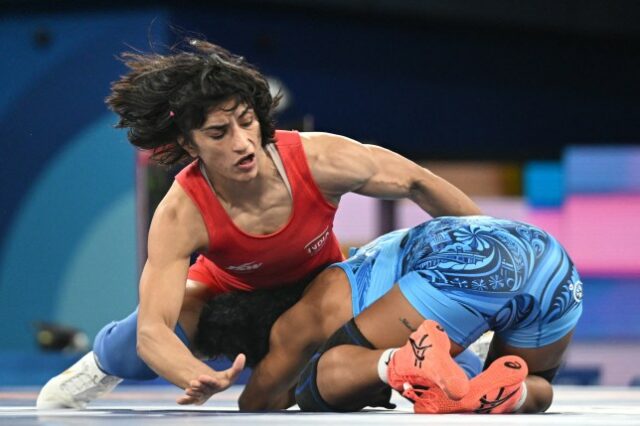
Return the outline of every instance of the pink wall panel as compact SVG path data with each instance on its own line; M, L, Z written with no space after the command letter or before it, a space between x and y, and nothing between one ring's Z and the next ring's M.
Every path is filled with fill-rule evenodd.
M478 196L473 199L485 215L521 221L525 221L527 217L528 211L521 197L500 197ZM423 211L413 202L406 200L400 200L397 205L396 218L397 228L404 228L411 227L430 219L430 216Z
M640 195L575 195L567 198L563 208L562 237L574 261L583 274L616 276L633 275L640 275Z
M334 231L342 244L358 246L371 240L377 236L379 207L378 200L371 198L351 193L347 193L342 198L336 216L334 223Z
M399 229L413 227L432 218L416 204L408 200L401 200L397 202L396 209L396 227Z
M523 221L539 227L552 235L566 247L566 242L562 232L563 228L562 224L563 218L562 210L554 208L547 208L543 209L529 209Z
M479 197L475 200L484 212L491 216L527 222L540 227L556 237L565 247L583 275L606 276L640 276L640 195L575 195L567 198L564 205L559 209L529 209L522 198L501 198ZM339 208L334 228L341 242L348 245L360 245L376 237L379 227L379 205L377 200L348 193L343 199ZM413 203L405 200L397 203L396 218L397 228L411 227L429 219L429 216Z

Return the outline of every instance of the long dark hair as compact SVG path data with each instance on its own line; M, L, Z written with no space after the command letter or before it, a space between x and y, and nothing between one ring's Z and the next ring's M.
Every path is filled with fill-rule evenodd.
M258 290L250 292L233 292L220 295L213 298L206 304L201 314L194 343L194 349L200 354L213 359L224 356L232 360L240 353L244 353L247 358L247 366L253 367L262 360L269 350L269 337L271 329L278 317L298 301L309 282L304 281L295 285L273 290Z
M219 46L197 39L188 39L183 43L174 47L169 55L126 52L120 56L130 71L112 84L111 93L106 100L108 106L121 117L115 127L128 129L128 139L137 148L153 150L152 158L162 164L171 165L187 160L189 155L178 141L181 137L185 143L191 143L190 131L202 126L209 110L229 100L245 103L252 107L260 124L262 145L273 142L275 131L273 113L281 96L272 97L265 77L242 57L233 54Z

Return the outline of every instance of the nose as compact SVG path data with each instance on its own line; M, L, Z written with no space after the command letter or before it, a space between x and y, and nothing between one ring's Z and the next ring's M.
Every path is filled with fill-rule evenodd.
M239 128L234 132L232 147L233 151L236 152L241 153L247 150L251 144L251 136L245 129Z

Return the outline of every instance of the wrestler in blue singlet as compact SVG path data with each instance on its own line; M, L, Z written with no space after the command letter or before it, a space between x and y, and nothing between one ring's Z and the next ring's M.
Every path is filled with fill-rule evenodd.
M524 348L537 348L557 341L574 328L582 312L582 284L573 263L563 248L552 236L537 228L524 223L481 216L466 217L440 217L410 229L391 232L352 252L349 260L333 265L345 271L351 284L354 317L397 284L403 294L424 318L436 320L443 326L452 340L465 348L487 330L492 330L509 345Z

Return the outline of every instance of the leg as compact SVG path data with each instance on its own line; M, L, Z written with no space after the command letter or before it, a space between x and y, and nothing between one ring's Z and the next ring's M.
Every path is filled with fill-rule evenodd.
M416 403L416 412L467 412L472 411L486 413L509 412L535 413L546 411L552 403L553 393L551 382L561 362L562 357L571 339L573 331L582 312L582 284L576 271L567 255L555 241L549 238L549 250L541 256L539 272L534 269L533 280L527 283L523 291L495 312L490 322L497 328L490 348L487 361L488 369L471 381L471 391L461 404L452 404L443 398L431 394ZM515 317L518 321L507 321ZM438 403L432 404L436 398Z
M376 350L372 348L389 348L402 346L425 319L413 307L397 286L359 315L355 320L357 327L370 343L370 348L350 345L342 345L330 348L320 356L317 366L317 372L310 372L311 380L316 380L320 396L329 407L341 411L351 411L380 402L382 392L389 390L388 386L381 381L378 371L378 361L384 350ZM448 354L457 355L464 349L459 345L447 340L446 356L450 364L454 364ZM440 361L435 359L428 359L434 364ZM465 372L455 367L463 377Z
M156 378L157 374L146 365L138 355L136 349L137 335L137 310L124 320L110 323L99 332L94 342L94 353L98 364L103 371L112 376L136 380L148 380ZM193 281L187 281L183 304L178 323L175 330L181 341L188 347L194 336L197 329L198 319L203 306L209 296L209 292L204 284Z
M94 342L94 349L63 373L49 380L39 394L36 405L39 409L56 408L84 408L87 403L111 391L124 378L139 380L149 380L158 376L137 355L136 346L137 310L124 320L109 324L98 333ZM191 281L187 281L183 306L175 332L187 347L195 332L199 314L209 293L203 284Z
M551 245L550 255L545 258L546 269L558 271L554 274L546 276L531 283L528 292L541 302L538 310L532 310L532 321L525 317L521 322L496 333L489 349L487 363L502 355L516 355L523 359L528 365L529 374L526 379L527 396L519 412L531 413L547 411L553 399L552 381L560 365L564 354L572 338L573 332L582 312L583 287L578 274L567 254L554 240L550 239ZM553 294L555 297L543 297L544 294Z
M384 350L373 350L362 347L350 345L340 345L329 350L320 357L317 367L317 386L323 400L329 405L341 411L357 411L366 406L374 406L384 392L389 390L389 386L380 380L377 367L380 358Z
M546 411L551 404L553 395L551 383L563 354L571 339L572 331L557 341L538 348L521 348L509 345L499 336L494 337L487 360L488 368L470 382L470 392L460 401L452 401L438 389L424 391L420 390L405 392L405 396L416 401L414 408L416 413L459 413L464 412L487 413L537 413Z
M279 317L271 328L267 354L257 365L239 400L241 410L253 411L285 408L293 404L290 392L295 387L301 372L316 350L346 322L353 316L351 300L351 292L347 277L341 268L330 267L321 272L307 288L300 301Z
M551 387L535 377L553 376L546 367L555 369L570 339L567 335L575 326L581 312L582 285L569 259L557 242L540 231L523 229L514 232L490 228L485 229L473 228L478 240L468 247L477 251L474 258L478 266L477 271L461 260L456 267L412 271L400 279L399 288L411 306L423 317L437 320L460 347L466 346L490 327L499 331L493 354L506 356L495 360L485 372L474 379L468 395L458 401L453 401L440 389L444 386L423 386L418 390L425 395L415 406L425 412L474 412L491 413L512 412L517 410L540 411L547 408L552 398ZM340 382L342 377L347 377L359 367L363 380L372 380L371 365L357 365L352 357L367 355L352 350L339 356L345 349L335 348L318 362L318 393L334 404L339 403L347 404L349 389L370 390L374 393L374 387L358 387L361 383ZM364 333L375 344L396 338L392 322L395 318L391 317L368 330L366 324L360 324ZM528 266L533 273L524 280L519 269L508 267L501 259L522 259L522 248L531 252L535 262ZM405 365L418 364L423 355L421 342L412 342L413 356L408 356ZM371 313L377 305L384 315L389 308L383 308L388 300L386 296L371 306ZM331 376L322 377L339 368L341 363L351 365L350 370ZM540 356L549 356L548 365L535 363ZM532 395L528 396L525 380L532 384ZM411 324L411 316L402 316L401 321ZM529 379L527 362L531 362L533 373ZM380 330L387 330L380 333L379 342L374 334ZM407 376L400 373L401 385ZM451 344L453 354L460 349ZM331 379L331 387L322 380ZM516 351L528 359L517 356Z
M528 365L529 373L525 381L527 389L527 396L519 412L526 413L536 413L546 411L552 403L553 393L551 383L561 363L564 354L571 340L573 330L557 341L539 348L520 348L508 345L500 336L495 336L491 344L486 365L488 365L497 358L504 355L516 355L522 358Z
M399 286L394 286L390 291L356 317L355 321L362 333L377 348L392 348L404 345L412 332L415 332L425 319L431 319L424 316L416 309L404 295ZM462 352L465 348L451 340L451 355L455 356Z

